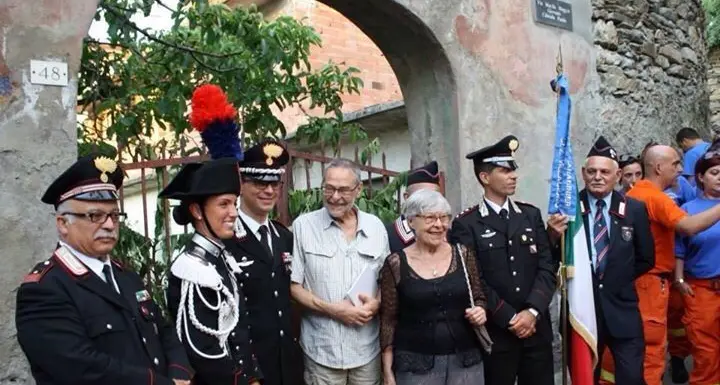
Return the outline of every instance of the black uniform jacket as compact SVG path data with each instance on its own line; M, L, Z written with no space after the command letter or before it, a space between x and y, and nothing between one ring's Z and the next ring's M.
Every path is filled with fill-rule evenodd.
M61 245L50 259L37 265L33 271L26 276L17 293L16 323L18 340L30 363L32 373L38 385L103 385L152 384L173 385L172 379L190 380L192 373L184 349L178 340L173 327L164 320L159 309L146 290L140 276L113 263L113 274L121 292L120 294L81 262L67 247Z
M193 368L197 371L192 385L244 385L262 378L256 359L251 350L250 343L247 307L238 283L239 297L231 306L238 306L239 320L228 337L225 346L229 354L219 358L209 358L202 355L219 356L223 354L218 338L200 330L192 320L189 313L190 307L188 302L184 306L188 314L180 328L180 339L184 345ZM169 277L167 295L169 312L177 323L182 293L183 280L199 282L204 287L200 289L203 299L194 288L192 294L197 321L205 327L218 330L218 293L215 284L220 282L232 293L231 273L222 247L199 234L195 233L183 252L174 260ZM196 352L191 343L202 353ZM214 308L208 307L205 301ZM227 258L235 262L231 256Z
M394 221L385 225L388 236L389 244L391 253L396 253L411 245L415 242L415 235L413 231L410 227L407 220L402 215Z
M269 232L272 245L272 255L269 254L246 224L238 217L235 238L225 241L226 249L240 262L253 262L244 269L244 273L239 277L244 295L249 317L250 333L253 350L257 356L264 378L264 385L286 385L302 383L302 358L297 341L293 333L291 300L290 295L290 265L292 257L293 241L292 233L279 222L270 221Z
M610 246L607 256L607 263L602 278L596 274L591 261L584 261L590 264L593 272L593 281L596 310L599 321L603 322L610 335L615 338L623 338L642 337L642 323L638 306L638 299L633 280L651 269L655 261L654 246L647 209L643 203L613 191L609 210L610 216ZM593 236L588 219L591 214L587 190L581 190L580 195L581 208L588 246L588 255L592 256ZM560 248L557 244L553 252L560 256Z
M539 209L526 203L510 201L509 219L504 220L482 200L482 204L465 210L454 219L450 234L450 241L461 243L475 250L484 289L486 289L488 318L487 329L494 343L492 351L501 351L512 348L514 344L522 343L526 346L552 342L553 334L548 309L556 288L556 275L557 265L554 261L549 245L549 241ZM532 307L539 312L535 334L527 339L521 340L508 330L509 323L515 314Z

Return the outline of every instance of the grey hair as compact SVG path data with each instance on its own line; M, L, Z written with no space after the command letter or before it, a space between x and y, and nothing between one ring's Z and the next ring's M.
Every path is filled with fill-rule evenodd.
M334 168L342 168L350 170L355 174L356 178L356 182L360 183L362 179L360 170L357 165L349 160L341 158L335 158L327 165L324 171L323 176L324 181L326 174L329 169Z
M59 215L64 212L73 211L71 207L70 206L71 204L70 200L65 200L58 205L56 209L56 215ZM70 215L66 215L62 217L64 217L68 223L73 223L75 219L74 216Z
M442 212L450 215L452 212L451 206L445 197L439 192L427 189L421 189L414 193L404 202L402 212L405 217L409 219L428 212Z

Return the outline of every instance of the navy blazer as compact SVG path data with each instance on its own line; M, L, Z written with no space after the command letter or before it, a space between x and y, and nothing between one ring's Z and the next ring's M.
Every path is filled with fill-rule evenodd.
M607 256L607 264L602 278L593 272L593 283L598 326L604 325L608 333L615 338L623 338L642 337L642 323L638 306L638 298L633 280L650 270L655 264L654 242L651 231L648 213L644 203L613 191L609 210L610 216L610 246ZM583 189L580 193L581 208L587 239L589 257L592 250L592 235L588 218L591 214L587 190ZM555 252L559 254L559 247L555 247Z

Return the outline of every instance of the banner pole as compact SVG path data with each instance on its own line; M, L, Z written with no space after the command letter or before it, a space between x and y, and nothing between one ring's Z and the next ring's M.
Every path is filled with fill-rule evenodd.
M566 235L564 232L561 237L561 281L561 312L560 316L561 328L561 339L562 343L561 347L562 359L562 385L568 385L568 349L569 345L568 336L568 299L567 280L568 278L566 260L566 252L565 241Z
M565 246L567 230L561 236L561 256L560 277L561 283L560 287L561 297L561 302L560 317L561 329L562 381L562 385L568 385L568 350L569 346L568 335L568 318L569 318L567 281L569 276L566 259L567 255ZM558 45L558 53L556 59L556 72L559 77L564 71L562 52L562 46L560 42ZM555 89L557 94L556 103L556 112L558 108L560 100L560 88Z

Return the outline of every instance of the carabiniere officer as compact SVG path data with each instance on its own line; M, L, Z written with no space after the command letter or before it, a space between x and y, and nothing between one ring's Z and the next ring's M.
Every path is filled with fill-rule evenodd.
M529 204L509 199L516 191L517 177L514 153L519 146L519 140L511 134L495 144L467 155L466 158L473 160L475 174L484 189L484 196L479 204L464 211L455 219L450 232L450 241L462 243L475 250L488 301L488 318L487 329L494 343L491 354L486 362L486 385L529 385L550 385L554 383L552 344L552 331L548 308L554 293L556 284L555 272L556 267L551 254L548 237L539 209Z
M42 197L42 202L56 206L55 218L59 239L52 257L38 264L24 279L17 293L16 322L18 340L29 361L33 377L38 385L84 384L89 385L118 385L137 384L160 385L187 385L193 376L186 354L175 333L175 328L165 320L139 276L123 267L109 256L118 239L119 221L126 215L119 211L117 190L122 186L123 172L116 162L106 157L90 155L81 158L53 182Z
M277 203L282 185L281 178L290 155L282 144L274 140L265 140L248 149L245 153L244 160L240 162L240 172L242 183L235 238L224 241L226 246L239 262L252 262L239 277L247 306L252 346L264 375L264 385L293 385L302 383L302 357L293 331L290 292L290 266L292 259L293 235L284 225L268 218Z

